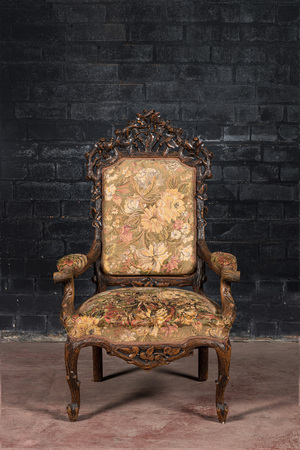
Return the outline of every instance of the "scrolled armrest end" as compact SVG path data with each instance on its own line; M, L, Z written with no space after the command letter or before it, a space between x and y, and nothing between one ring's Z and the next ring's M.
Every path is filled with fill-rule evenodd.
M55 284L66 281L73 278L73 272L71 268L63 270L62 271L53 273L53 279Z
M229 269L233 271L237 271L237 261L235 256L229 253L219 252L215 252L211 254L211 260L214 265L220 270Z
M58 272L53 273L53 279L55 284L58 283L67 281L85 271L88 266L88 260L86 255L82 254L71 254L65 256L58 260L57 264Z
M221 279L228 282L238 282L240 279L240 271L232 270L231 269L223 268L221 271Z

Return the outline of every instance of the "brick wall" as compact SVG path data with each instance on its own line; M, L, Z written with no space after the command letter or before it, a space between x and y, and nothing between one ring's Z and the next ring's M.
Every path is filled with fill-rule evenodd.
M156 0L148 1L13 0L1 2L2 32L1 54L3 62L1 171L2 215L2 289L0 307L0 329L52 333L61 330L58 317L61 300L61 286L54 286L51 278L57 258L70 252L86 252L92 239L91 221L88 217L90 186L85 180L84 154L98 138L108 136L145 108L154 108L186 130L189 137L200 135L214 154L214 178L209 183L209 208L207 236L211 248L231 252L237 255L242 273L241 283L233 287L238 310L234 333L241 336L271 336L294 335L299 332L298 261L298 210L297 181L299 176L297 139L299 112L297 105L299 67L297 57L299 5L297 1L239 1ZM78 302L93 292L90 272L79 279L76 285ZM218 294L218 280L212 275L207 288L212 297Z

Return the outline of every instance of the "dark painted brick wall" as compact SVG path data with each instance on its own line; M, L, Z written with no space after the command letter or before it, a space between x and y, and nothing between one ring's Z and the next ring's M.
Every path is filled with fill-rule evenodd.
M108 136L145 108L154 108L188 131L187 136L200 135L214 154L214 178L209 183L209 210L207 236L211 249L231 252L237 255L242 275L241 283L233 287L238 310L234 333L241 336L277 336L298 334L300 326L298 244L298 202L297 183L299 175L297 142L299 111L297 107L299 70L297 49L299 6L297 1L242 1L154 0L150 1L6 0L1 3L2 65L2 187L2 290L0 308L0 329L52 333L61 330L58 319L62 288L53 285L51 277L57 259L68 252L86 252L92 237L91 221L88 217L90 186L85 180L84 154L96 139ZM91 292L90 272L77 281L78 301L85 299ZM218 280L212 275L207 288L212 297L218 294Z

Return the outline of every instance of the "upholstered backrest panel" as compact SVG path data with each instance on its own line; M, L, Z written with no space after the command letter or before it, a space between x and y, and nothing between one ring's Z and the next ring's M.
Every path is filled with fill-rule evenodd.
M123 158L113 165L103 170L103 201L102 205L103 221L102 239L103 243L102 260L102 269L106 274L115 275L149 274L154 275L180 275L193 273L196 265L196 241L195 169L184 164L176 158Z

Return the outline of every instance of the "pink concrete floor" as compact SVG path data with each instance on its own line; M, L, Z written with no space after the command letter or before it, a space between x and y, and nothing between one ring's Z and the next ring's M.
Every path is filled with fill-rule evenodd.
M129 365L115 357L104 356L104 376L108 377L101 383L92 383L91 348L82 349L79 360L79 378L81 382L81 408L78 421L74 424L68 421L65 408L70 398L65 376L63 355L65 346L61 343L36 343L2 342L2 413L1 422L2 448L99 449L121 448L148 449L239 449L285 449L292 450L300 448L299 429L299 406L298 402L299 374L298 344L294 342L233 342L231 378L226 390L225 397L230 409L226 425L218 424L214 403L217 362L214 350L210 350L209 379L204 383L195 382L197 363L196 355L153 370L148 373Z

